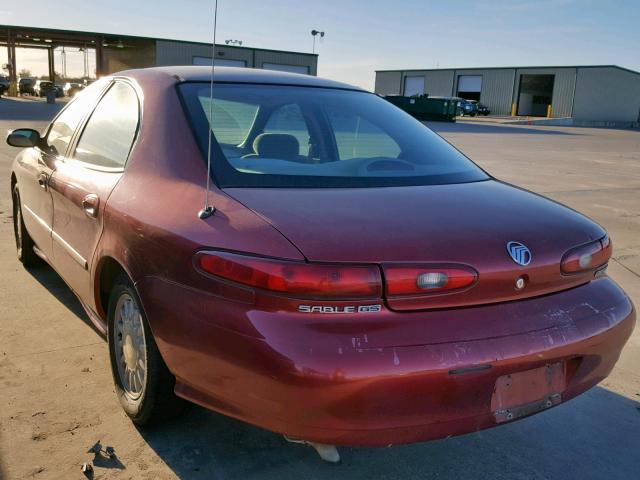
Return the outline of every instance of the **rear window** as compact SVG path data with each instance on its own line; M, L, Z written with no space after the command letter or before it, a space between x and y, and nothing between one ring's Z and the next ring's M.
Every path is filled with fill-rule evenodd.
M212 174L217 184L223 187L354 187L459 183L486 180L488 176L467 158L424 125L378 96L362 91L314 87L223 83L215 84L213 104L211 104L209 83L194 82L181 84L179 89L199 143L206 157L209 127L213 132L212 153Z

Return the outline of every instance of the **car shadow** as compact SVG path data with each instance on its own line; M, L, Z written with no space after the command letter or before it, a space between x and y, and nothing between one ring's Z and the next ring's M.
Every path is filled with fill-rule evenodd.
M538 135L566 135L570 136L579 135L583 135L586 133L572 132L552 129L549 127L543 127L533 128L526 126L520 126L504 124L496 124L468 122L458 122L454 123L440 122L423 122L427 126L434 131L438 133L448 133L493 134L515 134Z
M635 478L640 467L640 414L638 403L601 387L596 387L580 397L541 414L497 428L449 439L387 448L339 448L343 460L339 466L323 463L311 447L288 443L281 436L197 407L169 424L139 431L144 439L180 479L226 479L245 478L268 479L312 479L429 478L452 479L467 478L508 479L520 478L535 479Z
M43 261L37 265L26 269L29 274L72 313L91 328L100 338L105 339L104 335L99 331L91 321L86 313L79 300L55 270Z

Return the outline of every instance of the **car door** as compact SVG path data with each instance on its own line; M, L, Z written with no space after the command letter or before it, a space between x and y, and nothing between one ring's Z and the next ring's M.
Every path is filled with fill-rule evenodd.
M91 298L90 268L94 252L102 232L104 223L103 214L105 204L111 192L121 177L131 148L139 127L140 113L138 96L130 83L118 80L110 85L85 123L73 144L71 154L57 165L50 182L55 214L52 235L53 262L57 270L73 290L84 300Z
M53 201L50 190L49 181L55 169L66 155L74 133L96 100L101 91L100 84L91 90L86 90L86 94L71 102L58 114L50 124L41 147L32 148L20 157L19 186L24 224L39 250L50 259L52 252L52 241Z

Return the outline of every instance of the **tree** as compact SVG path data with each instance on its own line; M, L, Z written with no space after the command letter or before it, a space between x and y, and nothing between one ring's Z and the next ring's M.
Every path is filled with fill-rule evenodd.
M24 68L19 71L18 76L21 78L27 77L31 77L32 75L31 71L28 69Z

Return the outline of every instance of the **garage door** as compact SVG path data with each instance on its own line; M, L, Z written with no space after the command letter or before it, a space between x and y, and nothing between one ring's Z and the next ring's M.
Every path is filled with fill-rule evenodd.
M305 74L309 74L309 66L299 66L283 64L271 63L263 63L262 69L281 71L293 73Z
M482 84L482 76L478 75L462 75L458 77L458 84L457 95L463 98L470 100L479 100Z
M223 59L215 58L215 66L241 67L246 68L246 61L240 60ZM211 58L209 57L194 56L192 60L194 65L198 65L211 66Z
M404 92L404 96L409 96L420 95L424 94L425 84L425 76L405 76Z

